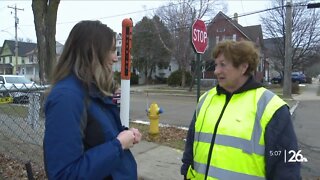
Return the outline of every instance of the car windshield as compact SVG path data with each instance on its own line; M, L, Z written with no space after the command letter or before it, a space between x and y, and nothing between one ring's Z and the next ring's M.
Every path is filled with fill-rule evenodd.
M29 84L33 82L24 77L20 77L18 76L16 77L5 77L7 83L18 84Z

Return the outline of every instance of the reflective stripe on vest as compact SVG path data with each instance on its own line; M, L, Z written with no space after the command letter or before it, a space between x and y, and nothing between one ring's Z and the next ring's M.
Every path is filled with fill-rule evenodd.
M208 176L218 178L216 179L235 180L265 180L265 178L261 177L244 174L231 171L222 169L220 168L209 166ZM205 174L206 166L206 164L202 164L195 162L194 163L194 167L197 171L198 173Z
M274 95L271 91L267 90L265 91L264 91L260 99L259 99L257 107L258 107L255 118L254 127L253 131L252 132L251 140L246 140L241 138L230 136L216 134L215 144L218 144L233 147L240 149L241 149L245 152L250 154L255 153L260 155L264 155L265 147L261 145L259 145L259 141L262 133L262 130L260 124L261 119L265 109L268 104ZM209 133L207 133L195 132L195 136L194 138L201 142L211 143L211 140L213 135ZM252 149L256 150L253 153ZM252 145L254 145L254 148L252 148Z
M232 97L223 115L215 138L213 151L208 153L213 153L208 173L208 179L213 179L217 178L226 179L264 179L265 171L265 167L264 156L265 152L264 139L264 132L265 128L275 112L278 109L286 103L272 92L264 88L260 88L240 94L237 94ZM194 147L194 169L190 168L188 172L193 172L195 179L203 179L206 169L206 160L210 145L213 136L212 131L222 109L225 95L218 95L215 88L202 95L197 107L197 120L195 126ZM246 107L242 110L238 110L244 107Z
M200 100L197 105L196 112L196 119L198 117L200 110L208 94L208 91L204 93L200 98Z

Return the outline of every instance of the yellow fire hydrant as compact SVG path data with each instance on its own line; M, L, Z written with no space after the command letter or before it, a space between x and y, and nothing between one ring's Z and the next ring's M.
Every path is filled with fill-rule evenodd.
M160 115L158 114L162 113L162 110L154 101L150 106L147 112L148 112L148 116L150 121L149 136L151 138L157 138L159 134L159 119Z

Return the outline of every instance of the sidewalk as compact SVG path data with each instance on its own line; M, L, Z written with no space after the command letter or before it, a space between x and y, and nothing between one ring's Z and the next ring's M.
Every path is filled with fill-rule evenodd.
M135 158L138 166L138 173L140 180L161 180L165 179L176 180L180 180L184 178L180 173L180 168L182 164L181 160L183 151L168 147L169 146L163 146L152 142L142 141L132 149ZM312 92L307 91L293 98L297 101L300 101L306 99L313 99L315 96ZM137 87L133 89L133 92L141 92L142 89L147 88L151 88L150 87ZM291 107L291 111L294 111L296 107ZM317 86L318 83L316 83L312 86Z
M317 92L319 92L319 88L320 84L319 80L314 80L312 84L309 84L309 88L308 88L304 91L303 92L303 93L293 97L293 99L297 101L302 101L300 100L304 101L306 100L315 101L320 100L320 96L317 95Z
M131 149L134 156L136 160L138 166L138 170L139 180L162 180L166 179L175 180L180 180L184 178L180 173L180 168L182 164L181 160L183 151L175 149L166 146L162 146L151 142L143 141Z

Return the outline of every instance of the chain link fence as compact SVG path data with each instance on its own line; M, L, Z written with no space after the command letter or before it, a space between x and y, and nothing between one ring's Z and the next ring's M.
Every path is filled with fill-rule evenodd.
M44 132L44 115L42 111L42 105L44 101L44 93L48 86L40 86L35 84L32 86L22 86L18 87L13 85L9 88L1 84L0 86L0 153L12 159L17 160L25 164L33 163L43 167L43 154L42 147Z

